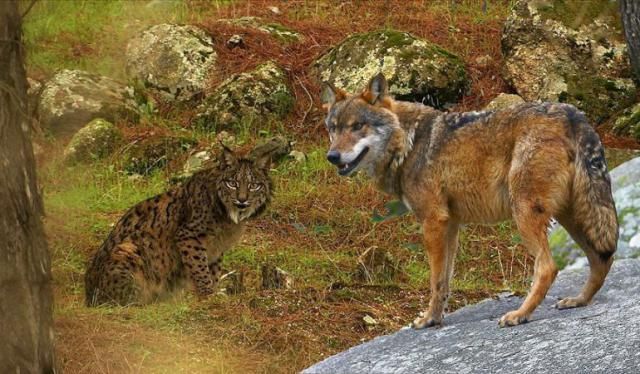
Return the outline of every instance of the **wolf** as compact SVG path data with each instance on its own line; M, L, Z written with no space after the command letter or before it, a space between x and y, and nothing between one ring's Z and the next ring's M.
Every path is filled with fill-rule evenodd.
M559 103L527 103L495 111L445 113L423 104L395 100L389 93L385 75L377 74L360 94L350 94L329 84L321 97L328 114L324 121L331 140L327 158L343 177L363 171L373 180L379 189L400 199L413 213L423 228L425 248L430 268L430 301L427 309L413 321L413 327L418 329L442 324L452 278L460 225L468 223L494 223L510 219L514 221L525 247L535 259L533 283L522 305L498 319L501 327L518 325L527 322L548 291L557 273L547 240L548 224L554 217L586 253L590 266L590 275L579 295L562 299L555 306L560 309L586 306L601 287L612 264L618 237L618 222L602 143L582 112L570 105Z

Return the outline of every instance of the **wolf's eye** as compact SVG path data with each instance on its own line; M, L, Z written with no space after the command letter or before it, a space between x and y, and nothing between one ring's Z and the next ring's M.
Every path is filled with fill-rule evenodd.
M237 189L237 182L233 180L225 180L225 184L228 188L233 190Z
M362 129L362 128L364 124L361 122L357 122L352 125L352 129L355 131L359 131L358 130Z
M260 190L262 187L262 185L257 183L250 183L249 186L250 191L254 191L253 192Z

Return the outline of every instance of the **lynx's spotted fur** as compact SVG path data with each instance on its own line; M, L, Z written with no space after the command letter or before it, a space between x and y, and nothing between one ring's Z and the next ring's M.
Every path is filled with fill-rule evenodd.
M124 305L150 303L191 281L200 298L212 294L221 273L221 262L223 253L237 242L243 231L246 220L262 212L270 200L272 186L268 176L269 156L264 156L255 161L237 158L232 151L225 148L220 158L219 166L196 173L181 185L166 192L137 204L124 214L102 245L89 261L85 277L86 302L89 307L107 303Z

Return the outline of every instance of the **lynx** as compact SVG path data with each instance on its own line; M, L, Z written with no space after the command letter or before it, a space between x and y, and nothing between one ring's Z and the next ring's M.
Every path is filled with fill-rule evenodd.
M97 306L102 304L137 305L153 302L192 282L198 297L205 297L213 293L221 274L221 262L223 253L235 244L243 233L246 221L264 211L271 197L272 184L268 175L270 156L264 155L255 160L237 157L232 151L225 147L219 159L219 165L196 173L182 184L161 194L139 203L126 212L117 223L102 245L89 261L85 276L86 306Z

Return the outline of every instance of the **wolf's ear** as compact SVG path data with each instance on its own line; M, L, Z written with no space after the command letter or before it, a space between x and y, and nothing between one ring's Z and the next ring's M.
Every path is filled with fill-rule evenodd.
M337 88L331 83L328 82L324 84L324 88L321 97L322 103L324 108L328 110L332 107L335 103L345 99L347 95L345 91Z
M234 152L225 145L221 143L223 149L221 154L219 158L220 162L220 168L224 169L225 168L233 167L233 166L237 165L238 161L237 157L235 156Z
M371 104L374 104L380 101L388 95L388 85L387 81L385 77L382 73L379 73L370 80L366 90L362 94L363 99Z

